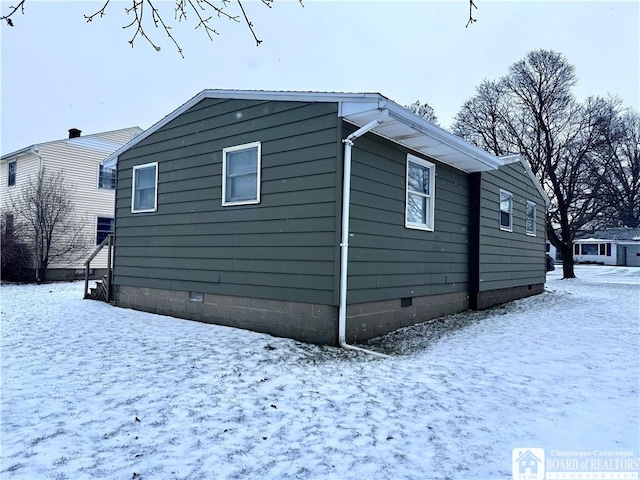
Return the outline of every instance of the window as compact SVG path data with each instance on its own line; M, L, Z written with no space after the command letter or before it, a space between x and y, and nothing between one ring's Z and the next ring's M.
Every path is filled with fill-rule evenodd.
M584 243L586 244L581 244L581 254L584 255L598 255L599 247L599 245L594 243L588 244Z
M97 217L96 236L96 245L100 245L105 238L110 234L114 233L114 219L109 217Z
M153 212L157 210L157 191L158 169L157 162L134 166L133 169L132 194L132 213Z
M1 234L7 238L12 238L14 233L14 215L10 213L4 213L4 230Z
M434 228L435 181L435 165L431 163L408 154L407 160L406 175L406 194L405 227L432 231Z
M112 168L107 168L102 165L99 166L98 188L103 189L116 189L116 170Z
M513 201L513 195L509 192L504 190L500 190L500 229L507 231L512 231L512 223Z
M7 181L8 186L14 186L16 182L17 165L17 161L13 161L8 163L8 183Z
M261 153L261 145L259 141L253 143L230 147L223 149L223 161L222 206L250 204L256 204L260 202Z
M526 208L526 234L534 236L536 235L536 204L532 202L528 201Z

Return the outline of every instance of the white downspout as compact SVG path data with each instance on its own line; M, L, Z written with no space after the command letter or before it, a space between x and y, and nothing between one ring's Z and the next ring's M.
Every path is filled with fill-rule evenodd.
M44 169L44 161L42 156L39 152L39 146L32 146L29 152L38 157L39 161L39 166L38 185L41 186L42 177ZM36 276L36 281L39 285L41 281L40 276L40 267L39 262L40 254L39 249L36 243L36 254L34 260L34 265Z
M39 148L36 146L32 146L30 152L39 158L39 172L41 175L44 168L44 163L42 155L39 152Z
M385 358L389 358L389 356L376 352L347 344L346 337L347 284L348 257L349 235L350 197L352 145L355 139L363 135L379 124L385 121L388 116L388 110L384 109L378 118L370 122L349 135L343 142L345 144L342 201L342 224L341 241L340 245L341 249L339 307L339 345L343 348L362 352L379 357Z

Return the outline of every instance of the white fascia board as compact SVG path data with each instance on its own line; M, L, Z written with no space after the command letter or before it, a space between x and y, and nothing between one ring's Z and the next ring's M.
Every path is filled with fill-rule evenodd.
M222 90L208 89L200 92L189 100L110 155L101 163L104 167L113 168L117 163L118 156L142 141L195 105L206 98L215 98L249 100L270 101L286 101L339 103L343 102L373 104L378 108L380 104L386 103L386 98L377 93L344 93L304 92L270 91Z
M106 168L115 168L118 156L120 155L145 139L167 124L193 106L203 100L206 96L207 90L204 90L167 115L150 127L119 148L100 163Z
M29 146L2 156L0 159L0 161L9 160L11 160L22 155L28 154L32 152L32 149L37 147L38 145L34 144L34 145Z
M505 165L501 159L458 137L410 112L406 109L390 101L388 107L390 116L418 131L459 152L475 162L479 163L483 166L478 170L493 170Z

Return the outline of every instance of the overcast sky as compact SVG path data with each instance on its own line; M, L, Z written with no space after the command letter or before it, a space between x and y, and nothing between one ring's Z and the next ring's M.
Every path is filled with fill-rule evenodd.
M590 95L618 94L627 107L640 108L640 2L617 2L531 1L503 2L476 0L475 23L466 28L468 5L467 0L398 2L394 1L306 1L303 9L297 1L277 0L271 10L255 0L246 0L245 7L263 43L258 48L245 25L219 20L216 25L220 33L211 44L201 29L193 30L193 21L172 30L184 50L184 60L162 31L148 31L163 49L158 53L139 37L132 49L128 42L134 31L121 28L132 20L123 11L129 2L112 0L106 16L87 25L82 16L98 10L103 2L41 2L27 0L25 15L14 14L15 27L1 26L1 150L3 154L37 143L66 137L68 128L77 127L87 134L138 125L144 130L205 88L378 92L403 105L418 100L429 102L446 128L482 79L496 79L505 74L509 66L535 48L555 49L576 66L579 83L574 92L580 100ZM168 20L173 20L172 0L155 0ZM0 0L3 14L18 0Z

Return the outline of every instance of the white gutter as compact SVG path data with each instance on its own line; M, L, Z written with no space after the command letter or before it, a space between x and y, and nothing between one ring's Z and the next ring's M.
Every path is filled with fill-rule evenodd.
M44 169L44 163L42 155L40 155L38 146L32 146L30 149L30 153L34 154L35 155L39 158L39 172L41 175Z
M339 344L342 348L363 352L372 355L383 358L389 358L388 356L380 353L358 347L353 346L346 343L346 320L347 298L348 243L349 239L350 197L352 147L355 139L363 135L379 124L385 121L388 116L388 110L384 108L378 118L370 122L349 135L343 142L345 144L343 182L342 203L342 226L341 239L340 288L339 311L339 334L338 338Z

